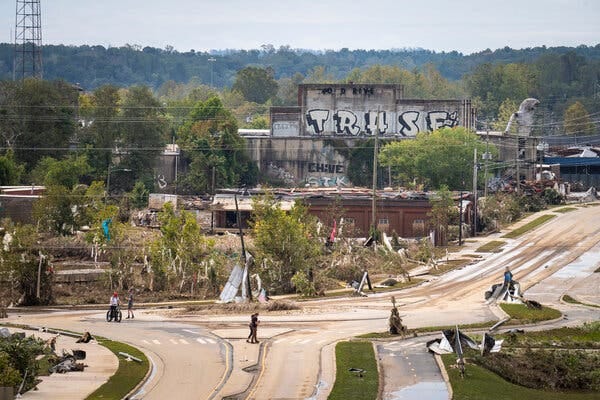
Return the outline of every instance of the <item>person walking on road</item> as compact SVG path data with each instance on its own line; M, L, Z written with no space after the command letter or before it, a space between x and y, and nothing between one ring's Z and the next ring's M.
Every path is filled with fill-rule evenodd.
M257 339L257 330L259 322L258 317L259 313L255 313L251 315L251 321L249 325L250 329L250 335L249 335L247 340L245 340L249 343L260 343Z
M126 318L127 319L131 318L132 319L134 318L133 307L133 290L130 290L128 296L128 301L127 308L128 314Z
M508 288L512 283L512 282L513 275L508 266L505 268L504 277L504 286Z

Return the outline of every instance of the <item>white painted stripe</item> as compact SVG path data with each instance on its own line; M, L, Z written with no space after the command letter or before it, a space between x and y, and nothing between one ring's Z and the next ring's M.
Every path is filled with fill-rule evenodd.
M211 344L215 344L217 343L216 340L209 338L204 339L209 343Z
M196 341L202 344L206 344L206 342L201 338L196 338Z
M273 342L275 344L282 342L286 340L286 338L282 338L280 339L279 339Z
M306 339L301 341L300 340L299 344L305 344L313 340L311 339Z
M182 331L194 334L199 334L199 331L197 330L186 329L182 329Z
M187 344L186 345L190 343L188 342L184 339L180 339L179 342L183 344Z
M144 339L141 341L145 344L150 344L150 342Z
M159 345L161 344L159 340L153 339L155 340L152 340L153 343Z
M178 344L178 342L174 339L169 339L172 344Z

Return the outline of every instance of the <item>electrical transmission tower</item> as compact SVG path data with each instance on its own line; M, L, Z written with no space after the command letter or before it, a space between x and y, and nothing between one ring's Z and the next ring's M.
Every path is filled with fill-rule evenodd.
M14 80L21 80L28 77L42 78L42 59L41 50L42 42L41 13L40 0L16 0L15 46L13 77Z

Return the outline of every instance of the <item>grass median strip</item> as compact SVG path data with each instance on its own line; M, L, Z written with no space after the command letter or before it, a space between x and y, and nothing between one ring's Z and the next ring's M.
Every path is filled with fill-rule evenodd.
M555 217L555 215L549 214L545 214L526 224L502 236L504 238L516 238L546 222Z
M378 395L378 390L379 378L375 354L372 343L367 341L350 341L348 342L341 342L336 345L336 381L327 400L363 400L376 399Z
M562 299L564 301L568 303L573 304L582 305L590 307L600 308L600 306L593 304L584 303L579 301L568 295L564 295Z
M555 392L539 390L528 388L511 383L503 379L499 376L483 367L469 363L466 367L465 377L462 378L457 368L455 368L456 358L456 354L445 354L442 358L452 386L454 400L490 399L499 400L512 400L517 399L540 400L588 400L597 399L597 393L585 393Z
M498 241L494 240L487 243L479 247L476 251L477 252L498 252L502 251L501 247L505 245L507 243L504 241Z
M145 378L150 366L149 361L145 355L139 350L125 343L114 341L108 339L96 337L99 343L113 352L119 358L119 365L115 374L104 384L86 398L86 400L109 399L115 399L116 400L124 398L130 392ZM119 354L121 351L141 360L141 362L133 361L127 361L126 358Z
M479 352L468 348L464 348L466 361L465 376L461 377L456 366L456 354L448 354L442 356L453 391L453 400L488 399L502 400L517 399L546 400L597 399L600 386L600 379L595 371L600 357L597 351L600 338L600 321L576 327L564 327L543 331L526 331L519 333L496 334L495 339L505 339L500 353L493 353L482 356Z
M500 303L499 305L510 317L509 325L522 324L529 324L543 321L552 320L558 318L562 315L561 312L555 309L544 306L540 309L530 308L523 304Z

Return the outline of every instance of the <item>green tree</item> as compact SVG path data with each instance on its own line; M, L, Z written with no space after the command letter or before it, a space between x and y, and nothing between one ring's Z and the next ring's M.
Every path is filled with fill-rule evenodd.
M533 65L512 63L506 64L495 64L485 63L474 68L473 72L465 77L466 86L481 114L481 118L488 119L496 118L496 112L500 109L500 105L508 98L520 104L523 99L536 96L538 87L537 82L538 69Z
M69 146L69 141L75 133L75 121L74 117L78 96L78 90L68 83L61 81L50 82L37 79L27 79L19 82L0 81L0 96L3 100L0 109L0 129L7 146L13 149L16 162L24 164L27 171L31 170L36 164L38 160L46 156L61 157Z
M164 282L157 280L155 288L163 286L182 292L186 289L192 295L196 294L199 285L203 285L206 289L214 291L218 286L224 274L222 270L222 262L213 250L214 242L203 235L194 215L184 211L176 213L171 203L166 203L159 215L159 220L161 224L161 236L152 243L150 247L153 273L156 277L164 277Z
M284 210L271 193L253 199L253 214L251 224L254 241L254 254L261 278L271 293L290 293L293 289L292 278L297 272L301 271L296 280L301 283L302 273L309 277L310 271L317 263L317 258L321 251L322 245L316 234L316 220L308 215L306 207L296 202L289 212Z
M274 78L274 71L270 68L262 68L249 66L243 69L238 72L234 83L232 87L233 90L241 92L246 100L262 104L273 98L277 92L277 82Z
M129 195L130 203L133 208L141 209L147 207L150 192L145 186L143 182L138 181Z
M231 113L223 107L222 103L216 96L204 102L198 102L188 116L188 120L179 130L178 135L184 152L183 157L189 164L189 168L186 174L182 178L179 186L184 192L193 193L202 193L211 192L213 187L237 187L244 185L252 186L257 182L258 169L255 163L251 161L246 149L245 141L237 132L237 122Z
M31 176L34 181L47 186L54 186L59 185L69 189L74 188L91 170L85 155L71 156L67 158L59 160L49 157L42 158L31 173Z
M296 73L290 78L282 78L278 80L278 89L276 98L274 101L274 105L283 106L296 106L298 103L298 85L304 81L304 75L300 73Z
M21 382L22 378L18 370L13 367L10 362L9 354L3 351L0 354L0 387L10 387L17 388Z
M104 177L112 158L112 154L115 147L115 143L119 136L119 107L120 99L119 90L116 86L110 85L105 85L93 91L95 92L85 100L86 108L84 115L85 126L82 129L82 144L86 149L86 153L90 164L95 173L96 177Z
M595 130L589 114L584 106L581 102L577 101L565 109L564 118L564 129L566 134L575 135L585 135L594 133Z
M131 173L120 175L120 180L114 179L115 187L124 185L123 189L130 189L136 181L141 180L148 186L153 186L155 164L167 141L167 126L163 108L147 86L135 86L128 89L123 100L122 113L121 133L118 145L125 149L119 165L132 171Z
M43 340L32 335L23 337L14 334L6 338L0 339L0 383L5 380L6 384L18 379L16 386L23 382L23 392L27 391L35 387L39 382L38 377L39 373L38 356L45 354L44 349L45 345ZM3 370L10 374L4 377Z
M344 81L348 82L370 84L395 84L402 85L404 89L404 96L408 98L422 98L426 99L443 98L464 97L464 92L459 83L452 83L442 76L433 64L427 64L420 70L409 71L396 65L382 65L378 64L366 68L362 70L358 68L353 69L347 76Z
M17 185L20 181L21 177L24 172L24 165L17 164L14 158L14 154L12 150L10 150L4 155L0 156L0 186L4 186Z
M463 189L472 181L473 161L474 148L478 148L478 154L483 154L486 148L486 144L480 140L478 136L462 127L455 128L443 128L430 133L420 132L414 140L405 140L388 144L383 147L379 156L379 160L382 166L390 167L395 177L402 185L413 181L429 187L436 188L446 185L451 189ZM487 150L492 153L496 152L495 148L491 146Z
M334 75L328 72L325 66L319 65L321 66L316 66L309 71L304 79L304 83L335 83L336 81Z
M519 104L511 99L505 99L501 104L498 112L498 116L496 120L492 123L492 128L498 131L503 132L506 128L511 117L519 108ZM517 124L513 124L510 129L510 133L515 134L517 131Z
M34 203L33 210L33 217L39 223L40 228L58 235L71 235L78 228L73 210L74 200L71 189L61 185L47 186L44 196L40 198Z
M33 225L16 225L4 224L4 240L5 245L0 248L0 270L2 274L3 281L8 283L10 290L6 294L10 302L19 303L23 305L47 305L53 301L52 286L53 274L49 262L49 255L42 250L37 243L42 239ZM37 294L38 278L39 280L39 298Z

